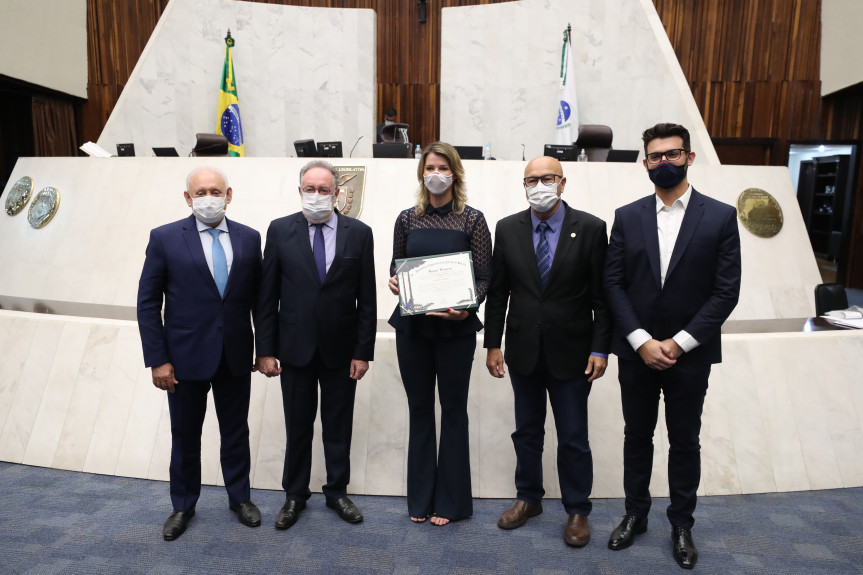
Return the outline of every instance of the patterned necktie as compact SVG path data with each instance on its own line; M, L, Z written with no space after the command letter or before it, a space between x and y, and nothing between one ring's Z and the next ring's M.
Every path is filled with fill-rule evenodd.
M316 227L314 239L313 250L314 258L321 283L323 283L326 275L326 256L325 243L322 228L323 224L312 224Z
M226 255L219 239L220 230L209 227L208 231L213 238L212 249L212 259L214 279L220 294L223 298L228 278L228 272Z
M550 247L545 234L550 228L547 222L542 221L537 226L536 230L539 235L539 239L536 254L537 263L541 282L544 288L546 284L549 276L551 264Z

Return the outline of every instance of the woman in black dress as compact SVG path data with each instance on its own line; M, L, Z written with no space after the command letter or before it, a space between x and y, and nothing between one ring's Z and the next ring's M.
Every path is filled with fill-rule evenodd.
M483 327L474 310L453 310L401 317L397 306L388 323L395 328L398 362L409 405L410 421L408 460L408 511L413 522L424 522L430 515L432 524L443 525L472 515L472 504L467 405L470 374L476 346L476 333ZM483 302L490 282L492 246L488 225L482 213L466 204L464 172L458 152L448 143L436 142L426 147L419 161L417 172L419 187L416 205L400 212L395 224L389 287L394 294L398 294L395 259L470 251L472 255L478 300ZM436 452L435 407L435 385L436 381L441 405L441 430L439 448Z

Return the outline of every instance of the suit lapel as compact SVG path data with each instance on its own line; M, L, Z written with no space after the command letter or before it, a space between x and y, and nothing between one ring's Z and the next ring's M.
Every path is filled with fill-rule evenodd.
M657 286L661 286L661 272L657 226L656 203L655 195L646 197L641 206L641 218L643 238L652 273Z
M558 271L564 264L562 262L566 261L567 257L573 246L577 237L575 228L578 221L576 211L563 204L560 206L566 210L558 237L558 242L555 250L555 254L550 271L547 285L552 283L553 279L560 272Z
M666 281L680 260L701 220L704 212L704 205L703 196L693 188L689 203L685 212L674 248L669 263L668 269L666 273Z
M304 265L309 273L320 283L316 265L314 258L310 241L310 235L308 222L301 212L299 213L294 223L294 227L296 242L296 248Z
M212 274L207 264L200 236L194 216L190 216L185 223L183 237L190 256L195 265L195 267L202 275L206 283L211 286L217 296L221 297Z
M336 230L336 248L332 263L323 283L327 282L342 260L350 227L350 218L335 214L337 219L335 228Z
M233 278L238 275L235 271L238 265L242 260L243 248L243 237L238 225L234 225L231 221L226 219L231 247L233 255L231 268L229 274L225 290L226 297L235 282Z
M516 236L516 240L521 247L521 251L523 255L526 266L534 280L534 284L540 293L542 288L533 242L533 233L530 209L522 213L518 221L519 225Z

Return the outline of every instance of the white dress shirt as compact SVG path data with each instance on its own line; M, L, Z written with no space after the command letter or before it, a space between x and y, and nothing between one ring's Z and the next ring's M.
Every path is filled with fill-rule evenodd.
M202 244L203 250L207 264L211 274L214 275L212 256L213 236L205 230L211 229L210 226L202 222L196 218L196 224ZM225 217L215 228L221 231L218 237L226 256L228 273L230 272L232 266L233 254L229 232Z
M668 268L686 210L691 197L692 188L690 185L684 194L670 206L666 205L659 196L655 196L660 263L660 273L661 285L664 286ZM684 352L688 352L701 344L683 329L671 338L682 348ZM653 338L645 329L636 329L627 336L628 343L637 351L646 342Z

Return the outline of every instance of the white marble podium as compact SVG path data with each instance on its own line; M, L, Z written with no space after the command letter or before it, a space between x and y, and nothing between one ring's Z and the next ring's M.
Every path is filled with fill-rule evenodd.
M170 429L165 393L154 388L143 362L133 307L149 229L189 214L182 197L185 174L194 166L209 162L225 170L235 193L227 215L264 232L270 220L298 209L297 179L302 160L278 158L213 159L177 158L27 158L19 160L9 184L28 174L38 189L49 184L59 189L63 199L56 217L42 230L31 229L23 215L0 217L0 297L55 302L58 310L77 306L90 316L0 310L0 460L80 471L164 480L168 472ZM863 364L863 333L845 332L738 334L723 336L725 362L714 367L704 413L702 494L720 494L863 486L863 389L858 384ZM701 191L731 204L742 189L759 186L777 197L785 213L785 227L774 239L760 239L742 229L743 289L733 320L805 317L813 315L812 287L820 281L786 169L697 165L690 169L690 181ZM376 359L357 390L350 490L355 493L403 495L407 442L407 406L396 363L393 333L383 327L377 336ZM492 379L484 368L484 351L479 338L469 398L473 492L478 497L512 497L515 459L509 436L513 429L512 392L507 380ZM366 195L360 218L375 229L379 319L387 318L396 302L385 288L395 214L412 203L417 181L414 160L336 160L336 165L364 165L367 171ZM594 497L622 497L622 419L614 359L605 376L594 384L590 404L590 432L595 464ZM567 201L612 223L614 208L652 192L641 165L565 164ZM279 490L284 441L279 382L254 374L250 416L253 487ZM520 182L523 162L466 162L469 203L486 213L491 229L499 218L527 207ZM206 418L203 445L203 480L209 484L220 484L217 425L211 407ZM658 428L652 493L666 495L666 439L662 424ZM549 417L544 463L548 495L558 496L553 425ZM319 489L325 478L321 444L316 438L312 489ZM106 319L99 309L110 309L129 319Z

